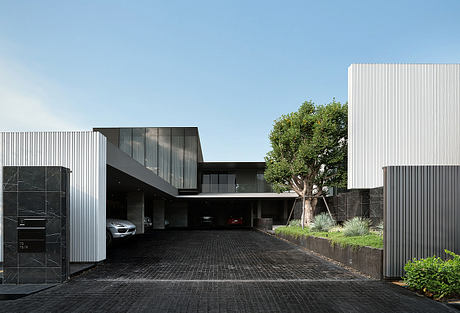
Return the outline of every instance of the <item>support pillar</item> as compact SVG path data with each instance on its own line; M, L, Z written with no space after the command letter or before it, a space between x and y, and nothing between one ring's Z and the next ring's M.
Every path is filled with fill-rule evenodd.
M251 202L250 209L250 219L251 227L254 227L254 207L253 202Z
M133 223L136 227L136 234L144 234L144 211L145 203L144 192L132 192L127 194L127 219Z
M161 199L157 199L153 201L153 217L152 221L153 225L153 229L165 229L165 200Z
M288 218L288 201L289 200L285 199L283 201L283 220L285 224Z
M262 205L261 200L257 200L257 218L261 218L262 216Z

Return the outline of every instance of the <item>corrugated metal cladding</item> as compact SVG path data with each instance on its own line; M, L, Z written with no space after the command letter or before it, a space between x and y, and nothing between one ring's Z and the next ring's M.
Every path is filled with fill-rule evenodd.
M460 64L353 64L348 68L349 132L348 155L348 189L383 187L382 167L392 165L456 165L460 163Z
M91 262L104 260L106 256L105 234L106 214L106 138L98 132L87 131L85 132L10 132L0 133L0 179L2 166L62 166L71 169L70 186L70 258L71 262ZM0 191L0 203L2 203L1 195Z
M460 254L460 166L391 166L385 168L384 205L384 221L385 225L384 242L384 277L402 277L405 263L413 258L422 258L435 255L444 256L444 248Z

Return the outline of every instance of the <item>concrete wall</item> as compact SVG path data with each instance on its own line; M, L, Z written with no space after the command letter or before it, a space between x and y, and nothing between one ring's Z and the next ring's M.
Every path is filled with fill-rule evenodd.
M165 217L170 223L169 227L188 227L188 206L186 202L174 202L170 203L167 208L165 213Z
M165 200L162 200L158 199L153 201L153 218L152 216L153 229L164 229L165 227L165 204L166 206Z
M337 261L345 265L353 268L376 279L382 279L383 255L383 249L364 247L354 247L348 246L342 247L341 245L333 244L328 239L310 236L308 237L301 237L297 238L293 236L282 234L277 234L276 236L289 241Z
M106 138L100 133L89 131L81 132L8 132L0 133L0 180L3 166L61 166L71 169L70 184L70 262L92 262L104 260L106 256L105 230L106 216ZM3 212L2 199L2 194L0 191L0 212ZM2 241L4 236L0 236L0 246Z
M348 189L374 188L383 186L382 167L394 165L451 165L460 164L460 129L458 125L460 118L460 64L352 64L348 70L348 101L349 105L348 116Z
M144 196L144 192L131 192L127 194L127 219L133 223L136 227L136 234L140 234L144 233L145 200Z

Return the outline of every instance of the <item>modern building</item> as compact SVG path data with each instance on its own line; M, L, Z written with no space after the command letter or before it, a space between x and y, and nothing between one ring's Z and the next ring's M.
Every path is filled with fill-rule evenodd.
M397 165L460 165L460 64L352 64L348 69L348 98L349 108L348 127L349 131L348 154L348 189L383 187L383 167Z
M3 182L3 167L44 167L62 167L62 171L70 170L69 203L69 228L70 246L70 262L97 262L106 259L106 217L128 219L136 225L138 234L144 232L144 216L152 217L154 229L203 227L204 217L210 217L214 227L226 227L230 217L241 218L245 227L250 227L263 218L271 218L275 224L285 223L298 195L292 192L278 194L273 192L262 176L266 165L262 162L205 162L197 127L138 127L134 128L95 128L91 131L67 132L0 132L0 178ZM391 277L401 275L404 262L413 257L424 257L442 253L445 248L460 253L460 213L457 206L460 202L458 186L460 167L460 64L353 64L348 68L349 86L348 187L351 191L328 199L331 210L344 220L358 215L385 221L385 276ZM9 229L15 231L19 226L19 219L24 211L21 201L33 202L46 217L50 203L46 196L51 190L40 189L41 196L34 200L33 190L5 190L0 191L1 233ZM16 211L4 218L4 204ZM18 169L17 186L23 180ZM32 177L28 179L46 179L46 175Z
M370 189L370 206L372 214L372 199L380 199L379 195L372 197L372 191L382 190L382 204L384 223L384 267L383 276L388 277L401 277L404 273L404 264L413 258L422 258L432 256L445 256L444 249L460 253L460 189L459 185L460 175L460 64L352 64L348 70L348 94L349 106L348 129L348 189Z
M265 162L204 162L198 128L194 127L146 127L142 128L96 128L92 131L70 132L0 132L0 179L3 166L60 166L70 169L70 262L96 262L106 259L106 217L128 219L136 225L138 233L144 233L144 216L152 217L154 229L174 228L178 227L202 228L202 216L211 216L214 227L227 227L227 220L231 217L242 218L244 227L251 227L257 218L272 218L275 223L285 223L296 195L292 193L277 194L273 192L263 177ZM0 205L4 204L3 193L0 192Z

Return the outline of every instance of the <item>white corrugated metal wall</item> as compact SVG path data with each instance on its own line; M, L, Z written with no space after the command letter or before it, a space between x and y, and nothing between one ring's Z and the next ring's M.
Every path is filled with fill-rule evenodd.
M98 132L86 131L77 132L8 132L0 133L0 179L3 166L61 166L69 168L72 172L70 179L70 262L92 262L104 260L106 256L105 233L106 221L106 138ZM2 193L0 188L0 206L2 205ZM0 207L2 213L4 208ZM1 239L0 244L4 246Z
M348 188L371 188L383 186L383 167L393 165L460 165L460 64L352 64L348 70L349 132L348 155Z

